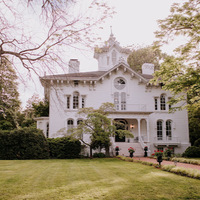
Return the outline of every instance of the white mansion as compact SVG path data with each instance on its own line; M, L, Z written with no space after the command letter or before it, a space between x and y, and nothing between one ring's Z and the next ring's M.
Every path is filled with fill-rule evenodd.
M37 118L37 127L43 130L46 137L61 137L67 129L77 125L82 119L77 113L79 108L90 107L97 109L105 102L110 102L115 105L116 111L110 113L108 117L114 120L118 120L125 125L125 128L133 133L134 138L120 138L116 136L111 139L112 143L111 152L114 152L114 148L118 145L120 149L119 154L129 155L128 148L132 147L136 149L134 156L144 156L144 147L148 145L149 155L157 149L162 149L166 147L172 147L175 153L182 153L189 145L188 115L186 110L178 111L174 113L169 113L169 104L166 103L170 98L170 93L167 91L163 91L161 85L154 86L148 82L152 77L154 70L153 64L144 63L142 67L142 73L139 73L130 68L127 62L127 58L130 53L130 51L121 47L112 34L105 45L101 48L95 49L94 58L98 59L98 71L86 72L79 72L79 67L80 63L76 58L69 61L69 74L50 75L39 78L45 90L45 95L49 98L50 108L49 117L45 117ZM85 138L89 139L86 133Z

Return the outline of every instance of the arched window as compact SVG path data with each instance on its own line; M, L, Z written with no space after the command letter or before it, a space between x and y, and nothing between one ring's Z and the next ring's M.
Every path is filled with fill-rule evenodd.
M165 96L163 93L160 97L160 110L166 110L166 101Z
M73 109L78 109L79 107L79 93L78 92L74 92L73 95Z
M77 125L78 125L82 122L84 121L80 119L77 120Z
M126 94L127 93L123 92L121 94L121 110L126 110Z
M115 65L117 60L117 54L115 50L113 50L112 53L112 61L113 65Z
M172 138L172 121L171 120L167 120L166 123L166 135L168 140L171 140Z
M157 138L158 140L162 140L163 138L163 122L160 120L158 120L157 123Z
M67 122L68 130L73 128L73 126L74 124L72 119L69 119Z
M114 103L116 110L119 110L119 92L115 92L114 95Z

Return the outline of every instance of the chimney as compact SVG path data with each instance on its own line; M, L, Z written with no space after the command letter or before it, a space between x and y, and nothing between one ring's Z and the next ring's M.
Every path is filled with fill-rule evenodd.
M68 73L79 73L79 69L80 63L78 60L79 59L70 59L69 64Z
M142 74L151 75L154 73L154 64L150 63L144 63L142 66Z

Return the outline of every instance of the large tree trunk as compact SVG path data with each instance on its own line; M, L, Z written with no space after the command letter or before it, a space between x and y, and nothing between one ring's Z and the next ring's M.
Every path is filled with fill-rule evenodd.
M109 146L107 147L105 147L106 153L106 157L110 157L110 155L109 148L110 150Z
M92 147L90 145L90 158L94 157L92 155Z

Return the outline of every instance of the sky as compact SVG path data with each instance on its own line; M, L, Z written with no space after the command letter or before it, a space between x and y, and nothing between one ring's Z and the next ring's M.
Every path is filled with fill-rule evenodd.
M173 3L179 3L184 1L182 0L107 0L108 4L115 9L116 13L112 19L107 19L104 24L103 29L98 29L97 33L102 39L102 43L108 39L110 35L112 26L112 32L122 47L125 47L133 45L138 46L145 46L150 45L156 40L154 32L157 30L159 30L157 20L161 19L165 19L170 13L170 8ZM80 71L97 71L97 61L93 57L94 52L91 48L86 51L79 51L72 49L68 59L69 60L72 58L77 58L80 62ZM40 83L39 78L35 76L33 76L34 81L31 80L26 83L26 85L20 84L19 89L20 95L20 99L22 102L22 107L25 107L27 100L32 97L33 94L38 94L43 99L43 88ZM163 48L163 51L169 54L173 54L173 50L177 44Z

